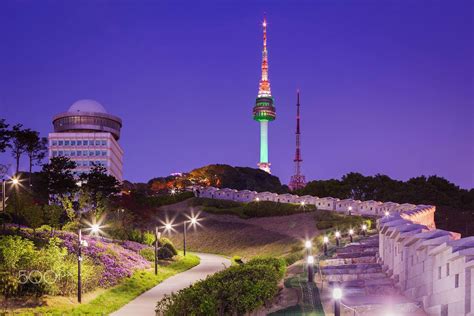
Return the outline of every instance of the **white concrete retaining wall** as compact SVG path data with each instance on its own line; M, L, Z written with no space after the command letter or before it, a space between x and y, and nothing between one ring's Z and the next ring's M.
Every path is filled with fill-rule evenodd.
M228 200L247 203L254 201L270 201L284 203L290 203L310 205L315 205L318 209L336 211L343 213L347 213L364 215L377 216L384 216L385 212L402 214L409 213L410 218L416 223L420 223L427 225L431 228L435 228L434 219L435 206L431 206L408 204L400 204L392 202L368 201L364 201L349 199L342 200L331 197L300 196L286 193L284 194L279 194L268 192L258 192L246 190L241 191L225 188L221 189L213 187L196 187L192 189L199 193L199 197ZM413 212L422 208L428 208L428 211L423 213Z
M460 238L460 234L434 228L434 214L435 210L433 206L419 205L413 209L404 211L400 214L394 213L388 217L384 217L378 220L379 236L379 259L395 281L399 289L407 296L422 303L425 310L429 315L446 316L474 316L474 293L473 289L474 279L474 237ZM407 210L407 206L402 206Z

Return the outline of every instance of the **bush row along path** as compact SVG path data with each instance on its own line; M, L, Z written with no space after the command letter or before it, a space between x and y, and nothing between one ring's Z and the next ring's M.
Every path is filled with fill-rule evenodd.
M231 264L230 260L217 255L200 253L195 253L200 259L200 263L196 266L184 272L180 273L165 280L164 281L148 291L142 294L117 311L112 314L114 316L128 316L133 315L148 316L155 316L155 311L156 303L166 295L189 286L199 280L206 278L208 275L213 274L230 266Z

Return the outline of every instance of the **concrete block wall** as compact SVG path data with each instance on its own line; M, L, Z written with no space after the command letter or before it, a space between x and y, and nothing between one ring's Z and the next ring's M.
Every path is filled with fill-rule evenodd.
M240 191L226 188L221 189L213 187L196 187L192 188L200 197L218 199L229 200L246 203L254 201L270 201L284 203L290 203L310 205L315 205L318 209L325 210L335 211L343 213L348 213L350 209L352 214L368 215L373 216L384 216L385 212L403 214L408 212L412 212L409 216L417 223L426 223L432 220L429 225L434 228L434 207L422 205L418 206L411 204L399 204L394 202L364 201L349 199L342 200L331 197L300 196L287 193L283 194L278 194L270 192L260 192L245 190ZM414 210L423 209L427 207L433 208L433 212L429 211L425 213L413 213Z
M474 316L474 292L472 288L474 283L474 237L461 238L460 234L435 228L434 217L434 206L418 205L414 209L406 210L399 214L394 212L389 216L378 219L379 239L379 259L402 293L407 296L422 303L425 310L429 315L444 316L459 316L463 315Z

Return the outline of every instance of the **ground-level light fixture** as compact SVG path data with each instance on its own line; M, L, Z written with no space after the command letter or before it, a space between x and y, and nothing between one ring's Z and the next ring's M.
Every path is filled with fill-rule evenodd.
M337 287L333 289L332 295L335 302L334 311L335 316L340 316L340 301L342 298L342 289L338 287Z
M353 229L349 229L349 235L351 244L353 242L353 238L354 230Z
M363 237L364 236L366 236L367 225L365 224L363 224L361 228L362 228Z
M314 257L311 255L310 254L307 258L308 278L308 283L312 283L314 278Z
M306 254L307 256L311 255L312 245L312 244L311 240L306 240L305 242Z
M384 213L387 218L390 214L389 211L385 211L385 213Z
M324 236L323 239L323 246L324 250L324 254L326 257L328 253L328 249L327 245L329 241L329 238L326 236Z
M260 200L259 196L258 198L257 196L255 199L256 202L259 202Z

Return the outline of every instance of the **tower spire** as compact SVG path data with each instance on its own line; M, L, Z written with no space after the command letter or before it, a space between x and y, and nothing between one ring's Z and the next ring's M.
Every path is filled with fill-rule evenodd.
M270 85L268 78L268 63L267 40L267 23L265 15L264 18L262 25L263 27L263 47L262 54L261 75L261 79L259 84L259 88L258 97L267 97L271 96L271 92Z
M301 174L301 164L302 160L301 156L300 129L300 92L298 88L297 93L297 102L296 107L297 105L296 122L296 148L294 161L295 163L295 174L291 177L290 181L289 186L291 190L295 190L303 188L306 184L305 180L305 176Z

